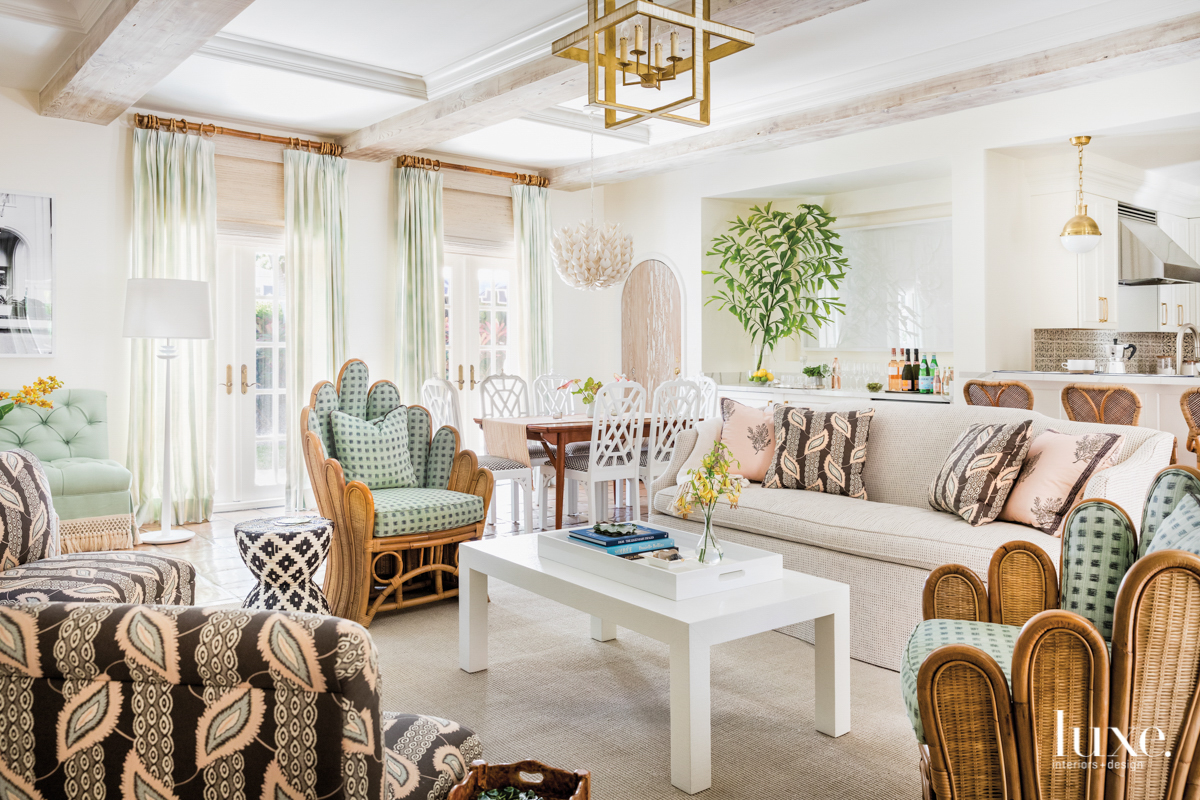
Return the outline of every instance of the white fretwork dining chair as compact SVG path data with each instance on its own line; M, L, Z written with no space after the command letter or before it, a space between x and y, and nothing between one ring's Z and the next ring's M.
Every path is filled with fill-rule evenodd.
M542 483L540 466L548 461L547 456L539 443L530 443L528 447L531 469L518 461L500 456L489 454L479 457L479 463L492 471L496 483L509 481L514 519L518 516L518 505L522 508L522 533L530 533L533 527L533 499L535 482ZM531 412L528 384L518 376L501 373L485 377L479 384L481 409L481 418L512 417L530 416ZM496 520L494 491L492 503L488 510L488 522L494 525Z
M651 414L650 433L647 444L642 450L639 475L647 490L648 504L652 508L653 499L650 493L656 476L664 472L670 463L678 436L684 431L695 427L700 417L701 390L695 381L686 379L678 379L661 383L654 391Z
M714 419L721 417L717 383L714 379L703 374L698 374L688 379L697 385L700 391L699 414L700 419Z
M591 446L587 454L565 455L565 478L586 483L588 487L589 509L589 525L594 525L607 519L607 483L625 481L637 482L639 475L646 397L645 388L636 382L622 381L604 385L595 396ZM640 519L640 495L633 493L634 519ZM546 506L543 487L543 509Z
M458 394L453 384L448 380L437 378L430 378L422 385L421 394L421 403L432 416L435 428L448 425L453 427L458 431L463 431Z
M562 388L570 379L565 376L553 373L547 373L536 378L533 383L533 392L537 415L550 415L557 413L569 415L577 413L574 396L569 389ZM578 486L574 480L568 480L564 494L566 514L574 516L578 513ZM568 454L586 453L589 447L588 442L577 442L567 445ZM553 485L554 475L543 470L542 476L547 485ZM534 448L541 448L540 443L530 443L531 464L534 456ZM545 526L545 513L543 513L543 526ZM545 461L545 455L538 455Z

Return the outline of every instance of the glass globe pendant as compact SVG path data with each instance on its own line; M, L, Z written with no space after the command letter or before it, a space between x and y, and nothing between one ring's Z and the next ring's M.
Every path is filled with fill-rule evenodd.
M1071 137L1070 142L1078 148L1078 171L1079 181L1077 195L1076 215L1068 220L1060 235L1060 240L1066 250L1076 254L1088 253L1097 247L1101 238L1101 232L1098 225L1087 213L1087 206L1083 201L1083 147L1090 142L1090 136Z

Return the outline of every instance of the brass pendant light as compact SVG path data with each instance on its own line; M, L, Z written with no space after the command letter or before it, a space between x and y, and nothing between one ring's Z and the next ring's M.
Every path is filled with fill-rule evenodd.
M1088 253L1098 246L1101 236L1101 232L1097 224L1087 213L1087 206L1084 202L1083 193L1083 147L1090 142L1091 136L1078 136L1070 138L1070 143L1078 148L1078 181L1076 215L1067 221L1059 237L1065 249L1073 253L1080 254Z

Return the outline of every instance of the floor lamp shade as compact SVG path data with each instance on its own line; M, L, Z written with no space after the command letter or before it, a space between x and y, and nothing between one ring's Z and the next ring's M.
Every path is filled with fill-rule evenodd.
M164 545L188 541L195 535L192 531L173 527L171 451L171 362L177 355L177 348L168 340L177 339L211 339L213 335L209 282L174 279L128 279L123 337L159 339L166 340L159 345L158 356L164 363L163 469L162 482L161 529L157 532L147 532L140 535L141 543Z
M186 339L212 339L211 301L208 282L176 279L128 279L127 286L124 331L125 338Z

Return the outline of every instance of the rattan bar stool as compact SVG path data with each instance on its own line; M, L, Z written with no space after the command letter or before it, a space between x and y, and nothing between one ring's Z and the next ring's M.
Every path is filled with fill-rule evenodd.
M1140 418L1142 403L1139 396L1133 390L1121 385L1083 384L1067 384L1061 392L1062 403L1069 419L1073 421L1136 426Z
M991 381L969 380L963 386L964 398L969 405L1012 408L1033 410L1033 396L1031 388L1019 381Z
M1197 439L1200 434L1200 427L1197 423L1197 419L1200 415L1200 386L1186 390L1181 396L1180 405L1182 413L1188 427L1188 435L1185 447L1188 451L1197 454L1198 467L1200 465L1200 453L1197 449Z

